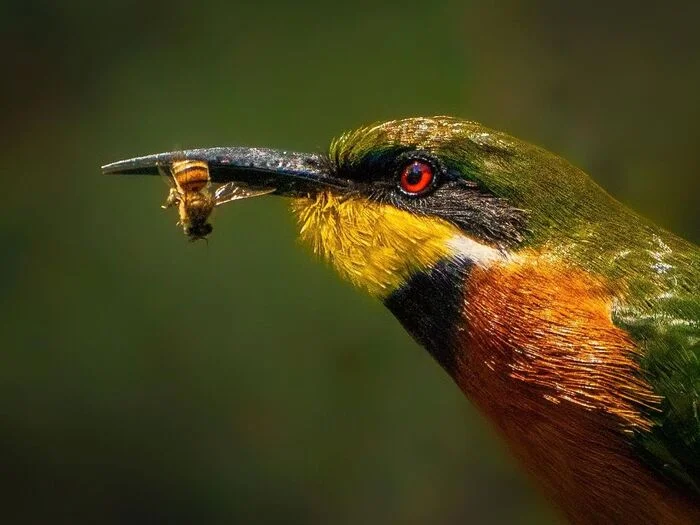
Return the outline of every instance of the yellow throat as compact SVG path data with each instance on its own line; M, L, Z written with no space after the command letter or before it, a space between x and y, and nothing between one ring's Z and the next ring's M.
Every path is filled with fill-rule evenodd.
M300 225L300 238L311 246L314 252L329 261L342 276L374 296L381 298L386 297L408 280L414 274L432 268L437 262L450 256L459 250L461 232L454 226L439 218L416 215L387 204L378 203L357 195L339 196L326 191L310 198L297 198L292 201L292 209Z

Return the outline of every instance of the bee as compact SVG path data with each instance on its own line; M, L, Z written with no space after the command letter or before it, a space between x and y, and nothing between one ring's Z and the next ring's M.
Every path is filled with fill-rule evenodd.
M178 160L166 166L159 165L158 169L168 182L170 186L170 190L162 209L177 207L179 216L178 225L182 226L183 231L190 241L204 239L212 232L213 228L208 219L215 207L228 202L268 194L276 190L272 188L253 188L239 182L222 184L212 195L212 185L207 162L198 160Z

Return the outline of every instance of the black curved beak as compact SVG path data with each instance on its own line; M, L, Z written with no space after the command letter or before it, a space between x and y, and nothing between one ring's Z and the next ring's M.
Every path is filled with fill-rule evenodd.
M169 166L173 161L190 160L199 160L208 162L211 181L215 183L242 182L254 187L274 187L277 195L298 195L317 192L320 186L343 188L348 186L349 181L334 177L327 157L323 155L299 153L263 148L231 147L214 147L155 154L119 161L102 166L103 174L129 175L159 175L159 167Z

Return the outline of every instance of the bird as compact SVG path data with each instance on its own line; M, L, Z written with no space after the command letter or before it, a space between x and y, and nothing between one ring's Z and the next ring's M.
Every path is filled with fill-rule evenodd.
M383 303L417 342L429 352L500 435L511 452L567 520L574 523L700 524L700 249L619 203L582 170L547 150L475 122L447 116L406 118L373 124L339 135L324 153L300 153L266 148L216 147L137 157L102 166L105 174L156 174L158 166L177 157L208 162L212 183L239 183L254 187L275 187L274 194L289 198L302 241L346 279Z

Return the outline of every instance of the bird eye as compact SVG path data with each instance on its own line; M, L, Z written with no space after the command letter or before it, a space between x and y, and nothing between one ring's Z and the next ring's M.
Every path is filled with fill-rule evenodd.
M434 180L434 170L432 165L424 161L418 160L414 160L405 167L401 173L400 182L400 187L404 192L412 195L416 195L422 193L430 187Z

